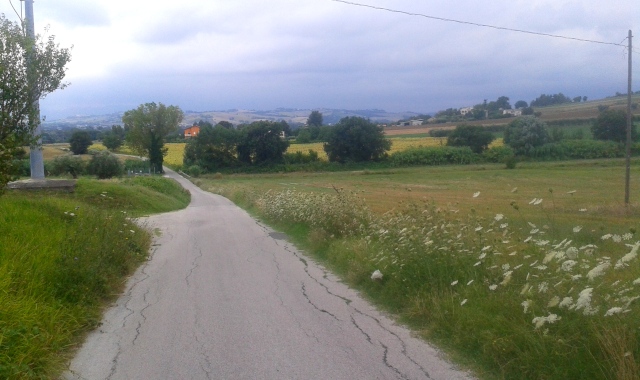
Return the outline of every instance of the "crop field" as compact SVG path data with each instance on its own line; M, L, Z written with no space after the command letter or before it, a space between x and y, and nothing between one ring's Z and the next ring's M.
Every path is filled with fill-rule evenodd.
M488 165L410 168L339 173L299 173L219 176L197 180L201 188L227 196L292 236L297 243L375 301L428 338L440 344L465 365L475 369L480 378L556 379L575 378L604 379L640 379L640 344L637 333L640 319L640 234L640 160L632 164L631 207L624 207L624 160L566 161L562 162L520 164L512 171L501 165ZM384 279L378 283L369 278L374 270L381 270Z

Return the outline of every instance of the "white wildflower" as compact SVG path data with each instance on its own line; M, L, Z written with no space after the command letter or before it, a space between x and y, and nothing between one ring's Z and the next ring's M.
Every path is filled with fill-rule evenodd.
M622 237L619 235L616 234L612 236L612 240L616 243L620 243L622 241Z
M576 226L573 228L573 232L576 233L580 232L581 231L583 227L581 226Z
M592 281L593 280L597 277L604 275L605 271L612 265L609 261L605 261L600 264L592 269L587 273L587 278Z
M513 193L517 192L518 188L519 187L514 187L511 191L511 193Z
M557 306L560 302L560 298L558 296L554 296L548 303L547 305L548 309L549 307L553 307Z
M632 249L632 250L616 262L615 267L615 269L621 269L629 265L627 264L636 258L638 254L638 250L640 249L640 242L633 245L631 245Z
M539 229L535 228L537 229L532 229L529 234L533 235L539 232Z
M632 284L635 285L640 285L640 278L639 278L635 280L634 280Z
M474 264L474 268L475 267L481 264L481 261L478 261L478 262Z
M567 194L572 194L576 193L576 190L571 190L573 191L568 191Z
M538 199L532 204L537 205L538 205L542 203L543 199Z
M571 297L564 297L560 303L557 305L561 308L570 308L573 304L573 298Z
M465 299L459 304L462 306L467 303L467 299Z
M478 258L480 260L484 259L487 255L486 253L482 253Z
M382 280L383 276L383 275L379 270L375 270L372 274L371 277L372 280Z
M529 241L533 238L531 236L527 237L524 241L524 243L530 242Z
M452 286L456 286L454 285L458 284L458 280L456 280L452 282L451 285Z
M547 324L552 324L560 320L562 318L555 314L549 314L549 316L545 317L537 317L532 320L532 323L536 324L535 325L535 329L541 328L544 324L549 323Z
M504 223L499 226L501 227L499 228L504 229L508 227L508 223Z
M521 305L524 308L523 313L527 313L529 308L531 305L532 301L530 300L526 300L522 302Z
M502 265L502 269L505 271L508 271L510 268L510 264L507 263Z
M624 309L620 307L614 307L610 309L605 313L605 317L610 316L621 313L625 310Z
M593 290L593 288L586 288L580 292L579 297L576 303L573 307L576 310L584 309L585 311L591 307L591 302Z
M498 285L494 284L493 284L489 286L489 289L493 291L497 289Z
M533 198L529 203L529 205L531 205L535 203L538 199L537 198Z
M612 236L612 234L606 234L602 236L601 239L603 240L607 240L611 238Z
M543 282L538 285L538 292L541 293L546 293L548 290L548 284L547 282Z
M494 220L498 222L501 221L504 217L504 215L502 214L496 214L496 217L495 215Z
M573 259L577 258L579 252L577 248L573 247L569 247L566 251L565 253L568 258Z
M475 232L478 232L482 230L484 228L481 226L479 226L475 228Z
M502 286L506 286L511 280L513 271L509 271L505 273L504 274L504 278L502 282L499 284Z
M622 239L626 241L627 241L633 238L633 234L629 233L626 233L622 235Z
M577 261L571 260L566 260L568 261L564 261L561 266L561 270L565 272L570 272L574 269L573 268L577 263Z
M583 208L579 209L579 212L587 212L587 209L586 208Z
M473 195L473 198L477 198L480 194L479 190L477 193L476 191Z
M471 280L467 282L467 286L471 285L474 281L475 280Z

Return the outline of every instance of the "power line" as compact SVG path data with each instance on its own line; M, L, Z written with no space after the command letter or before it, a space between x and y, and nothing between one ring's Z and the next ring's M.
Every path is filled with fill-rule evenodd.
M615 43L592 40L551 34L504 27L452 19L405 11L370 5L341 0L329 0L332 1L342 3L349 5L362 7L395 13L426 18L440 21L457 23L475 26L495 29L535 35L557 38L592 43L607 45L620 46L627 47L621 43Z
M11 0L9 0L11 6L18 17L22 23L23 22L24 22L22 15L21 16L22 10L22 5L20 8L21 11L19 15L18 12L14 6ZM19 0L21 1L23 0Z

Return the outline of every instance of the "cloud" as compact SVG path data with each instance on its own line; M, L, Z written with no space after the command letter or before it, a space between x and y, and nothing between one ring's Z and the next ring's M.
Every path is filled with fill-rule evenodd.
M65 25L70 28L92 26L94 27L110 25L107 9L100 4L94 2L70 0L57 0L54 2L38 2L34 4L34 17L37 23L41 17L46 20L51 20Z

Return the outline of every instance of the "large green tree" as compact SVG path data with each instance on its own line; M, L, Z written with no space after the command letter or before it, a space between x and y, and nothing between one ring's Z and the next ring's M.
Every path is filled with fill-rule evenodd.
M189 139L185 149L184 158L184 163L185 167L196 165L208 171L213 171L220 168L230 167L235 166L238 160L236 156L236 147L239 141L240 136L240 132L234 129L228 129L221 125L213 126L202 126L199 133L195 138Z
M625 110L613 109L607 109L602 111L594 122L591 129L594 139L603 140L609 140L619 142L626 142L627 116ZM632 138L634 141L637 137L636 127L632 125Z
M87 131L78 130L74 131L69 141L70 145L70 149L74 155L86 154L88 150L88 147L92 145L92 141L91 137Z
M261 164L281 162L284 154L289 146L289 142L282 138L281 135L284 130L284 125L282 122L258 121L242 128L237 150L238 159L242 162L248 164Z
M550 139L547 129L546 123L532 116L522 116L512 121L507 127L504 134L504 143L510 146L518 154L525 155L530 152L533 148L546 144Z
M307 124L310 128L312 126L319 127L323 125L323 117L322 113L316 110L315 110L310 113L310 114L307 120Z
M334 127L327 141L324 145L324 149L327 154L330 161L340 162L355 161L355 162L377 160L385 156L386 152L391 148L391 141L385 138L383 128L366 119L359 117L344 117Z
M481 153L488 148L489 144L494 140L493 134L481 126L460 125L447 137L447 145L452 146L468 146L476 153Z
M137 108L126 112L122 118L126 134L126 139L127 145L140 155L148 157L152 168L157 172L162 172L163 158L167 151L164 145L165 138L168 134L177 130L184 115L182 110L176 106L166 106L161 103L147 103L141 105Z
M20 24L7 20L4 14L0 14L0 193L9 180L12 172L11 160L24 146L35 143L37 138L33 134L39 123L37 110L34 106L35 101L58 89L66 87L63 81L66 71L65 65L70 61L70 53L69 49L59 47L55 42L53 36L46 38L37 35L35 40L26 37ZM27 61L29 57L31 62L27 69Z

